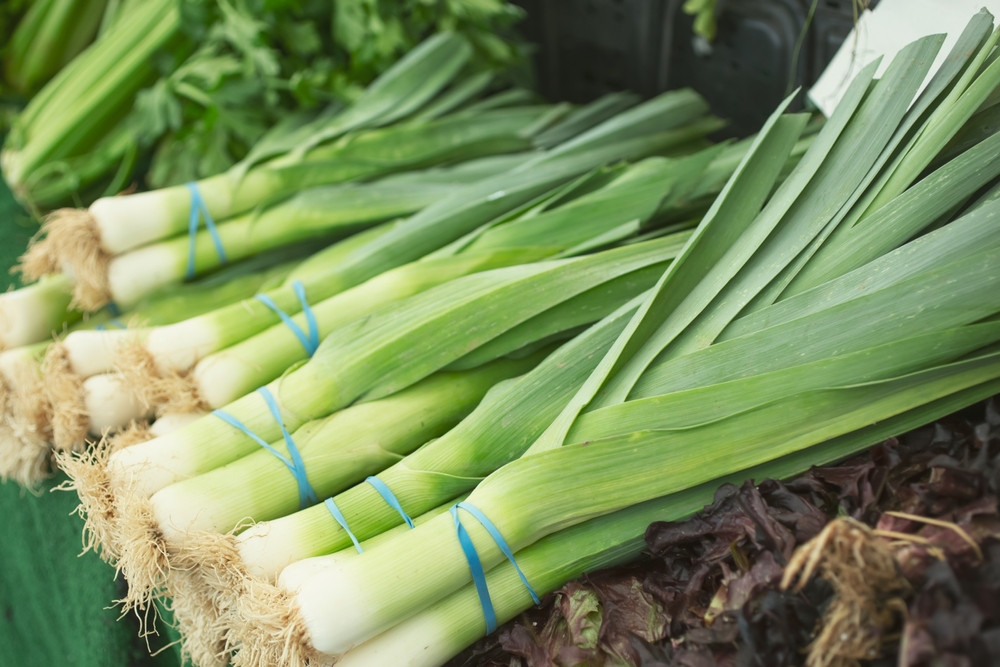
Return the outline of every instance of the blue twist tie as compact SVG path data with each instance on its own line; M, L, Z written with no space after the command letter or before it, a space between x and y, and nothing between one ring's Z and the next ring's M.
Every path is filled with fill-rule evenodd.
M186 277L190 281L195 275L195 260L196 238L201 219L204 218L206 228L210 234L221 262L226 264L227 258L216 225L201 195L196 182L189 182L185 184L189 191L191 198L189 218L189 252Z
M357 538L348 526L346 519L331 496L324 501L325 506L336 521L343 528L350 538L354 546L358 553L363 553L363 550Z
M459 519L458 510L463 509L474 516L486 530L513 567L536 605L540 604L540 599L517 564L512 551L506 541L492 522L479 510L469 503L461 502L451 506L450 511L455 523L458 539L468 563L481 604L488 634L494 632L498 626L496 614L489 593L484 571L473 541Z
M368 476L365 481L371 485L378 492L388 505L398 513L403 519L410 529L414 529L414 524L410 516L403 509L398 499L387 485L375 476Z
M303 460L290 434L284 424L276 400L266 387L262 387L257 390L264 399L273 417L280 427L289 453L288 458L250 430L233 416L221 410L216 410L211 413L228 424L240 430L253 439L258 444L282 461L293 475L298 485L300 508L304 508L318 503L318 497L308 481Z
M118 329L127 329L126 325L118 318L114 318L109 321L109 324ZM96 325L95 329L99 331L106 331L109 327L103 323L100 323Z
M264 294L258 294L255 298L278 315L282 321L295 335L309 356L313 356L319 344L319 338L318 325L314 314L306 299L305 289L302 281L296 280L291 284L302 306L302 311L306 318L307 324L309 330L308 335L295 323L289 315L278 307L270 297Z

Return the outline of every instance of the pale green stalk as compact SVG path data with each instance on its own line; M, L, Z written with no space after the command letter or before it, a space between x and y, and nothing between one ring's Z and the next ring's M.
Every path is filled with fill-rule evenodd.
M123 346L145 338L154 328L197 317L252 297L256 293L278 285L297 265L293 262L259 269L255 262L244 262L199 281L182 285L167 291L156 292L146 297L132 309L114 318L106 310L101 312L100 317L89 316L85 322L70 331L62 341L72 371L84 378L117 370L118 354Z
M378 243L359 248L345 259L343 271L359 272L366 277L373 275L371 266L381 267L391 260L394 265L419 258L460 238L483 224L525 204L597 166L620 160L636 159L677 147L715 128L715 120L703 120L706 109L703 101L690 91L674 91L660 96L603 123L570 142L537 157L506 173L466 186L449 197L425 209L379 239Z
M959 261L977 251L995 249L1000 241L995 232L999 211L995 197L984 201L964 215L941 228L917 238L860 267L800 294L789 297L758 311L747 314L731 323L719 336L720 341L737 338L813 314L818 311L891 286L915 277L932 267L945 263ZM873 236L870 242L878 243L879 239Z
M352 160L352 145L359 136L350 136L337 144L333 141L348 132L361 132L399 121L435 96L458 72L471 55L471 48L462 37L452 34L440 34L424 42L372 83L355 103L332 117L324 116L305 126L264 138L245 160L228 171L199 181L198 186L212 219L220 220L247 211L264 202L286 196L305 187L383 173L393 169L391 162L362 164ZM182 232L186 229L191 195L183 185L146 193L98 200L91 208L104 249L113 254ZM144 212L145 221L140 230L132 222L136 212ZM374 131L366 143L378 143L384 134ZM331 170L331 162L339 155L345 163ZM529 145L522 139L521 149ZM304 161L310 164L306 169L301 166Z
M56 274L43 277L38 281L18 290L0 294L0 348L17 346L41 341L69 330L80 330L104 325L113 317L106 312L85 314L71 307L72 295L72 280L65 275ZM246 296L251 296L259 286L264 285L268 274L273 276L274 272L232 280L232 276L254 270L265 263L257 261L249 263L243 262L206 281L204 287L193 286L151 292L129 308L131 319L151 324L177 321L179 312L188 316L207 311ZM189 307L179 302L199 294L199 303L194 303Z
M188 370L203 357L237 343L279 322L279 316L256 297L246 299L168 326L152 329L143 344L161 372ZM293 269L283 284L260 291L285 313L294 314L300 311L301 306L293 285L296 280L301 282L309 302L320 302L355 285L339 276L340 261L358 246L373 242L390 231L397 223L385 223L347 238L318 252Z
M1000 28L993 29L994 17L984 7L970 22L957 43L952 55L955 61L969 63L944 100L937 104L915 139L869 206L869 211L874 211L907 188L975 112L1000 83L1000 62L994 58L990 61L995 48L1000 41ZM969 60L967 48L978 41L979 51Z
M747 375L733 373L717 380L704 380L704 384L692 383L685 387L668 389L580 415L567 437L573 442L622 435L651 428L662 429L678 429L700 426L718 418L719 406L725 406L727 413L737 413L805 392L833 385L870 383L918 371L928 365L949 363L970 354L1000 339L1000 320L938 330L786 367L780 363L747 370ZM732 362L695 353L690 356L713 366Z
M422 122L412 122L364 131L318 149L304 161L280 166L267 164L251 170L245 174L230 172L213 177L198 187L214 219L221 221L272 201L280 200L306 188L375 178L398 172L469 160L474 158L530 150L533 144L527 130L548 112L548 107L534 106L488 112L476 118L453 116ZM91 208L101 232L101 242L108 251L117 254L138 245L186 233L191 194L186 187L178 186L135 195L127 201L118 198L102 200ZM125 215L134 210L151 210L164 219L161 226L150 225L137 229L105 228L111 224L117 225L111 206Z
M992 316L1000 304L1000 298L989 288L999 280L992 265L1000 254L1000 240L993 231L1000 213L1000 203L994 202L926 237L914 241L891 254L825 285L736 321L733 328L745 323L740 332L707 348L678 357L661 359L650 367L634 387L629 397L640 397L714 383L779 368L788 361L788 341L795 340L793 363L803 363L908 338L916 333L946 330Z
M798 167L739 238L703 277L698 276L699 284L642 349L628 359L625 367L597 398L596 406L620 401L627 395L629 387L655 357L666 354L678 356L711 343L718 334L807 244L837 212L863 179L892 135L922 80L930 59L940 45L941 38L926 38L904 48L851 116L842 133L833 133L837 141L826 151L820 143L828 129L834 127L834 119L827 123ZM814 173L807 167L817 146L821 146ZM869 75L859 75L851 87L863 86Z
M691 187L700 182L703 173L718 151L710 149L691 156L674 159L657 157L645 159L627 168L616 170L611 180L597 189L565 201L547 202L544 208L477 232L464 245L462 252L508 247L513 245L551 247L555 253L579 246L610 231L627 226L637 231L647 225L655 212L682 198Z
M560 415L549 427L542 439L554 444L561 441L575 417L596 394L604 378L614 371L631 338L651 335L655 326L647 313L654 312L672 313L688 300L706 268L718 264L744 228L758 212L778 175L779 162L774 156L786 157L796 139L805 119L792 117L785 120L779 116L784 104L769 120L757 136L740 165L694 232L687 245L658 283L655 296L640 308L626 332L615 344L597 367L593 376L579 390ZM822 151L826 135L838 133L838 120L836 116L825 125L811 151ZM797 169L808 169L810 158L808 153ZM691 315L685 315L680 321L681 327L690 320ZM793 183L786 182L781 188L793 187L795 175L793 171ZM852 100L850 90L845 99Z
M783 293L784 299L828 280L885 253L905 240L914 236L963 202L996 177L1000 171L1000 135L993 134L941 166L898 196L877 209L840 235L836 235L816 253Z
M797 169L758 216L753 205L745 229L731 236L731 243L695 240L672 267L656 292L573 403L549 437L542 438L529 455L501 469L473 492L469 502L497 503L492 515L515 549L549 532L574 523L641 499L631 495L648 479L650 497L701 482L709 467L724 474L843 434L847 438L870 422L911 410L927 401L993 381L1000 373L997 353L938 367L934 353L925 352L914 362L913 373L864 385L842 386L820 384L816 391L800 393L781 387L789 374L773 374L767 378L777 393L759 392L764 398L792 394L727 417L723 414L698 425L661 432L662 405L650 417L654 431L635 432L595 443L585 433L571 465L566 447L559 447L580 411L596 397L593 408L621 403L644 372L665 348L676 361L709 344L748 303L756 310L766 307L775 278L782 287L804 263L800 256L839 223L885 163L922 73L915 72L937 46L932 38L906 48L858 107L850 106L822 132ZM450 557L462 562L459 547L439 545L446 523L439 521L397 539L394 549L420 544L432 556L412 565L418 583L389 600L368 573L378 572L388 549L374 549L380 558L357 559L330 573L327 587L309 586L299 598L306 624L317 649L335 655L456 587L467 571L459 566L447 572L439 564ZM889 304L895 319L907 318L909 326L949 327L995 314L1000 305L984 294L998 278L996 249L988 248L955 261L945 261L905 281L855 301L857 314L874 315L877 298L898 297ZM745 359L770 361L784 353L784 366L798 364L803 340L815 348L819 340L790 338L779 327L766 330L758 344L736 364L709 367L745 375ZM340 595L361 600L362 613L341 620L332 632L321 626L321 618L340 602ZM547 475L546 507L509 515L506 510L529 497L543 478L533 476L540 466ZM717 207L736 204L771 188L757 186L740 195L738 188L747 182L736 175ZM868 320L853 328L840 317L837 324L870 342L885 334L886 324L867 330ZM959 354L988 340L996 332L988 327L978 330L985 338L967 340L947 354ZM655 457L680 463L667 477L653 463ZM864 76L854 84L854 106L869 86ZM632 465L614 471L613 456L632 459ZM706 405L728 406L721 393L706 398ZM828 318L846 313L847 303L829 308ZM549 528L539 529L540 513L551 511ZM714 261L692 262L698 252L717 255ZM765 140L782 135L777 119L773 130L762 133ZM926 293L933 285L949 286L944 295ZM917 342L934 348L945 334ZM726 444L746 442L747 448L726 451ZM664 450L664 437L682 445ZM679 290L686 278L696 291ZM848 373L849 383L868 376ZM594 452L613 440L605 455ZM574 475L560 478L558 473L571 469ZM433 559L436 572L424 569ZM698 458L711 454L707 466ZM547 469L544 461L561 461ZM969 285L986 286L977 293ZM588 486L580 480L592 473ZM845 363L859 363L848 354ZM966 316L952 314L969 308Z
M847 214L814 242L813 247L786 271L786 275L761 297L773 300L782 289L785 294L793 294L818 284L829 271L828 263L840 257L851 257L846 251L842 255L835 250L863 230L857 228L860 221L880 212L881 207L902 192L932 163L941 150L943 139L963 132L963 126L971 124L969 106L975 107L975 99L970 103L966 90L970 77L976 75L984 53L990 52L998 34L989 35L993 28L993 17L983 11L971 20L940 68L925 89L913 103L890 144L878 162L879 168L866 179L867 191L857 193ZM1000 71L994 70L990 77L980 78L971 95L980 100L983 92L974 92L986 82L988 90L996 87ZM870 222L878 220L879 216L875 215Z
M379 222L411 214L446 196L460 183L480 178L480 171L457 168L438 175L433 169L424 180L414 173L408 178L388 178L370 183L358 183L306 189L270 207L231 218L217 225L217 234L228 262L237 261L277 247L288 246L298 242L350 235ZM184 234L117 255L111 259L107 269L110 294L114 302L126 307L152 290L180 283L188 277L191 238ZM212 233L202 229L194 237L194 274L200 275L219 267L222 263ZM504 161L495 166L507 166Z
M863 184L874 178L885 159L884 147L893 142L897 126L904 122L909 104L941 39L929 36L902 49L879 82L870 84L877 63L866 68L855 78L834 114L822 128L803 158L757 216L754 201L769 194L766 186L773 176L754 184L755 170L746 169L759 154L753 149L713 207L686 250L662 278L656 295L640 312L626 334L543 438L549 447L558 447L576 416L589 404L592 409L622 401L654 359L676 358L710 344L749 303L758 309L770 302L764 298L776 277L786 281L793 274L781 275L815 239L823 237L829 222L842 219L846 205L857 200ZM783 138L783 119L774 114L759 135L758 145ZM742 212L742 224L727 228L726 234L708 233L715 220L729 220L733 214L718 217L728 209Z

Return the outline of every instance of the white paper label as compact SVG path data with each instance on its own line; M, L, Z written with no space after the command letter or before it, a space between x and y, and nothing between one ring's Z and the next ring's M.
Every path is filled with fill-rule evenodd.
M862 12L857 24L817 82L808 92L809 98L825 116L830 116L856 73L879 56L884 56L877 74L882 73L900 49L918 38L932 34L946 33L947 37L928 76L928 80L936 71L973 15L984 7L995 16L1000 16L1000 0L881 0L874 10Z

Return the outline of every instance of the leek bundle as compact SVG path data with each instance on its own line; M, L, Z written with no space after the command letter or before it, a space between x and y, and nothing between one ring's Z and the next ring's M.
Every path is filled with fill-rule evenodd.
M456 34L442 34L425 42L367 88L357 101L332 117L322 116L304 127L280 127L263 139L245 160L231 169L196 183L126 196L98 199L87 212L70 209L54 213L43 227L47 238L34 245L25 258L22 268L29 280L49 272L68 269L77 283L76 299L84 309L94 310L114 297L129 302L129 295L112 294L107 275L112 257L188 232L193 214L204 216L206 221L221 221L312 186L345 182L478 155L525 150L531 146L530 136L519 136L538 122L545 109L506 119L498 117L482 126L456 112L447 120L435 121L435 116L450 111L450 106L433 106L442 96L450 101L448 88L471 58L472 48ZM434 111L422 121L382 131L375 130L413 116L430 106ZM188 262L187 274L193 274L199 267Z

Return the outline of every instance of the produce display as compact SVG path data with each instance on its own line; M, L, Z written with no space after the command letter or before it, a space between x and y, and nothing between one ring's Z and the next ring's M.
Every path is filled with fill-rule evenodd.
M0 476L30 488L57 474L79 498L85 546L113 566L127 586L117 603L151 631L162 613L176 629L182 656L195 665L441 665L574 578L639 557L649 524L683 520L710 503L721 485L795 477L995 395L1000 391L1000 138L994 120L1000 76L994 18L986 9L975 15L931 75L944 36L930 35L905 46L877 77L877 61L860 70L829 119L791 111L792 94L750 138L718 140L723 123L692 89L671 90L646 101L621 91L584 104L548 103L510 82L510 49L483 27L517 13L496 1L455 15L420 43L386 47L377 77L322 113L265 113L270 129L245 135L240 155L162 187L104 196L76 188L77 206L50 210L20 260L24 286L0 295ZM141 85L176 86L184 68L204 63L221 30L252 29L252 2L219 2L221 17L198 46L176 24L200 4L155 0L123 4L98 39L31 100L9 137L2 167L13 191L36 207L65 198L66 173L51 181L44 160L87 161L71 171L77 185L107 177L91 163L126 133L99 136L114 114L122 118ZM116 58L130 84L114 91L117 108L90 87L94 64ZM279 26L306 32L315 7L290 3ZM170 46L180 68L157 79L148 55ZM57 111L85 89L102 113ZM353 1L334 12L369 11Z

